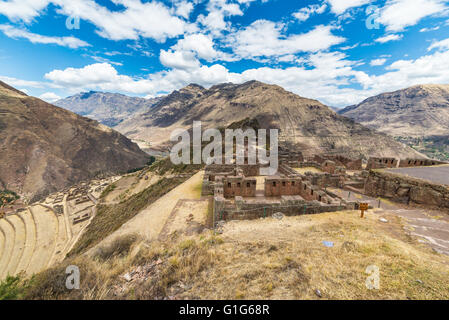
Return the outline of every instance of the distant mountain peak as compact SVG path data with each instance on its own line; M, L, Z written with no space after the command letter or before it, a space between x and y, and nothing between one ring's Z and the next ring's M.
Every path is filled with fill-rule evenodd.
M84 100L87 99L88 99L92 96L101 92L94 91L90 91L88 92L84 92L80 93L80 99Z
M160 98L148 99L137 97L131 97L118 93L91 91L88 92L84 92L56 101L54 104L58 106L69 110L78 114L98 121L110 127L114 127L132 115L148 112L156 102L160 101Z

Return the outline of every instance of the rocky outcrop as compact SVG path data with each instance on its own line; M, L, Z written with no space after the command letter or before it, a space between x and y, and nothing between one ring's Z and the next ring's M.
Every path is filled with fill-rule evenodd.
M438 208L449 212L449 187L447 186L435 184L427 181L381 171L371 170L365 184L365 193L370 196L375 197L381 197L389 199L393 201L405 203L414 203Z

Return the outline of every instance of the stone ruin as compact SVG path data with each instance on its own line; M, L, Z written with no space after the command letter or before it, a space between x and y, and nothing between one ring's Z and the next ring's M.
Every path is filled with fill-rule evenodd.
M397 168L399 161L398 159L392 158L384 158L373 157L369 158L366 170L380 169L389 168Z
M206 167L203 183L202 195L213 197L214 221L230 220L256 219L270 216L279 212L285 215L296 215L358 209L359 203L346 201L328 190L334 188L365 194L365 189L374 195L371 175L374 169L421 166L430 166L444 163L436 160L383 158L375 157L369 158L365 170L362 159L352 159L339 155L319 155L305 159L300 152L290 152L282 150L279 157L279 167L276 175L263 177L259 175L261 165L238 165L234 164L226 165L210 165ZM293 168L308 168L316 168L321 172L308 172L301 174ZM445 194L442 199L447 199Z
M348 202L329 191L327 187L339 187L345 182L345 169L339 170L335 169L333 173L309 174L303 175L296 172L289 164L293 163L299 166L302 161L283 158L279 167L277 175L260 177L260 165L210 165L206 167L203 181L202 196L213 196L214 219L216 223L222 220L239 220L263 218L281 212L287 216L347 210L352 210L358 207L358 202ZM263 184L257 183L263 179Z
M366 170L379 169L392 168L417 167L432 166L444 164L448 163L436 160L428 159L404 159L388 158L384 158L370 157L366 169Z

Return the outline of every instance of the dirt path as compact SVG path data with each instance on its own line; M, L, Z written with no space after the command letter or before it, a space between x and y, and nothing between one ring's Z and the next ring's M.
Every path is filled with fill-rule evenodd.
M385 200L381 200L379 205L379 199L377 199L363 195L357 193L339 189L332 189L336 194L347 200L356 201L363 201L368 203L374 207L374 212L380 215L386 215L391 214L401 217L406 223L406 229L410 235L420 238L422 242L429 244L435 251L449 255L449 216L441 212L413 207L395 203Z
M170 215L173 210L180 199L199 199L201 196L201 188L199 188L202 183L204 172L201 171L179 186L160 198L122 226L122 227L102 241L98 246L103 246L108 244L119 237L131 234L136 234L150 240L157 239Z

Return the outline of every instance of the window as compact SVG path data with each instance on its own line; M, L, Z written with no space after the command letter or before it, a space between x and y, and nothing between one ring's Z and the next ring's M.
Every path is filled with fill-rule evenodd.
M240 188L241 187L241 183L237 183L237 187Z
M291 185L292 183L292 186L295 186L295 181L292 181Z
M282 182L282 184L285 188L286 185L286 182L284 182L286 181Z
M232 187L231 183L228 183L228 188L231 188Z
M247 183L247 188L250 188L250 183Z
M273 187L276 187L276 182L273 182Z

